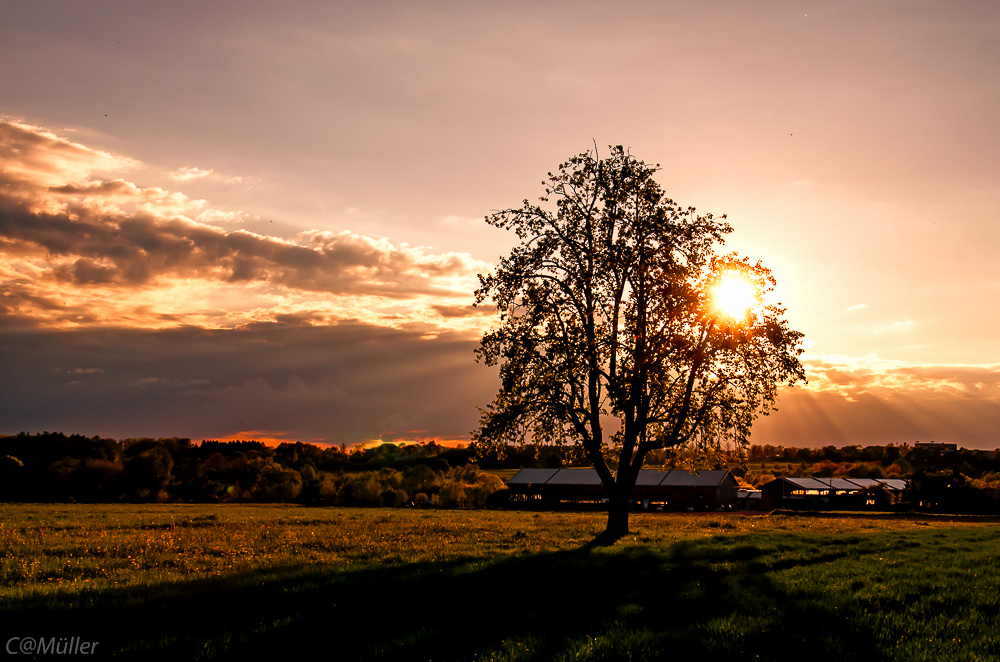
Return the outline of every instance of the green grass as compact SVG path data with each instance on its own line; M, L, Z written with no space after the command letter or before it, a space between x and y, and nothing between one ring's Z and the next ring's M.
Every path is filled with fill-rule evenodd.
M78 636L101 641L98 652L120 658L229 659L321 654L339 660L659 660L697 655L704 660L1000 660L1000 528L996 524L783 516L635 514L630 537L607 549L587 546L605 523L600 513L330 509L262 505L177 506L0 505L0 644L12 636Z

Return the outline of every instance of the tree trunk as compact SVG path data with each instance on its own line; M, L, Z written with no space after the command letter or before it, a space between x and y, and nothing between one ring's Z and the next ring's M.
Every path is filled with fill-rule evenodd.
M630 499L621 497L612 497L609 501L609 513L607 526L603 536L609 543L617 540L629 533L628 524Z

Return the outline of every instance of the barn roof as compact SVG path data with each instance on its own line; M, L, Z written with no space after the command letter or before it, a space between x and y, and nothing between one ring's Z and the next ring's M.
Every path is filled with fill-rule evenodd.
M599 475L595 469L559 469L546 483L546 485L601 485L602 483Z
M652 486L659 485L666 476L669 470L661 471L653 469L641 469L637 478L636 485L639 486Z
M718 487L730 473L726 470L709 470L701 471L696 475L686 470L669 470L661 471L650 469L644 469L639 471L636 486L689 487ZM544 484L549 485L585 485L590 486L603 484L595 469L523 469L507 481L508 485Z
M679 487L715 487L721 484L726 477L731 473L727 470L706 470L700 471L697 475L685 470L671 470L663 479L659 484L660 486Z
M825 482L822 482L821 480L809 477L781 477L781 479L801 489L808 490L829 490L831 486ZM856 485L853 489L857 489Z
M873 479L863 478L851 478L850 480L856 485L860 488L867 488L875 486L879 484L877 480Z
M860 487L854 479L834 478L820 478L819 480L830 485L833 489L840 490L856 490Z
M804 490L821 490L856 491L882 485L893 491L901 491L906 489L906 481L899 479L840 478L828 478L794 477L784 476L777 479Z
M556 469L526 468L528 469L522 469L514 476L507 480L507 485L535 484L541 484L545 483L560 470Z
M857 484L860 488L869 488L883 485L891 490L905 490L907 481L899 479L881 479L859 478L851 478L850 481Z

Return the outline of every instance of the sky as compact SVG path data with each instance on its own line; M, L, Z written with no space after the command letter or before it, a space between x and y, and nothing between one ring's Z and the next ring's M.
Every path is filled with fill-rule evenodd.
M758 420L752 442L804 446L945 441L972 448L1000 447L1000 271L1000 6L993 2L494 2L150 2L0 1L0 434L57 430L92 435L288 440L335 444L408 440L466 441L497 389L496 370L475 362L474 353L491 311L470 308L478 279L515 245L516 237L485 224L484 215L541 196L544 175L574 154L621 143L641 160L661 165L656 180L677 203L727 217L735 229L724 246L771 268L791 327L804 333L809 383L782 392L777 411Z

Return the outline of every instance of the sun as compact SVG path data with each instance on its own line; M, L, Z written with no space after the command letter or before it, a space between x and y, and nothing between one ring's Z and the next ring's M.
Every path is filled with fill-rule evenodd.
M713 289L712 294L713 303L717 310L724 314L734 318L740 318L744 317L748 309L757 303L758 298L753 284L739 273L726 273Z

